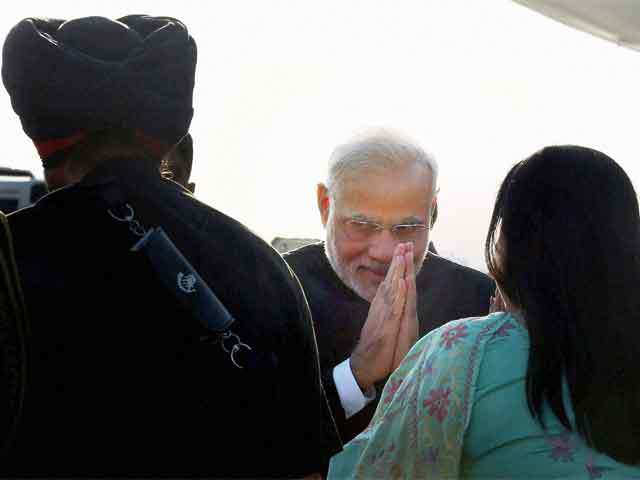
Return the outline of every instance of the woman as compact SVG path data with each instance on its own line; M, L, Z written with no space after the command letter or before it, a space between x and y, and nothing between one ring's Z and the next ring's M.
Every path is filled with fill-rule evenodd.
M388 381L371 425L331 461L330 477L386 478L407 477L531 478L537 477L625 478L640 476L640 296L640 225L637 196L627 175L613 160L598 151L576 146L547 147L513 167L500 187L485 246L488 269L494 277L507 310L478 319L463 319L448 323L420 340Z

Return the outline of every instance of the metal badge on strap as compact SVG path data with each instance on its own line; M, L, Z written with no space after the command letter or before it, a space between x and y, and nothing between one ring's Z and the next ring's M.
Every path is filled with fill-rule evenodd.
M230 357L232 363L238 368L244 368L239 362L237 356L242 349L252 351L251 347L242 341L239 336L229 329L235 320L226 308L178 249L161 227L145 229L135 217L135 212L129 204L125 204L120 215L109 208L108 213L116 220L127 223L130 231L141 239L130 250L143 253L149 260L154 270L166 288L170 291L180 304L191 312L206 329L215 333L216 341Z

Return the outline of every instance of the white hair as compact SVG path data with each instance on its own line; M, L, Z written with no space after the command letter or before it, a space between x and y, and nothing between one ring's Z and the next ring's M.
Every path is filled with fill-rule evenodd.
M438 165L434 157L426 152L412 140L395 132L385 129L378 128L360 133L345 143L338 146L330 156L326 187L330 192L334 192L338 185L346 178L351 178L355 175L369 169L385 169L409 165L415 163L429 169L432 177L432 192L437 192Z

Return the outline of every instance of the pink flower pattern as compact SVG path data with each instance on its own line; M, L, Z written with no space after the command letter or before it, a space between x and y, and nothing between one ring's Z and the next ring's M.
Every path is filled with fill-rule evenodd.
M466 324L459 324L454 327L450 327L445 330L442 335L440 344L443 345L446 350L448 350L460 340L460 339L468 336Z
M596 466L590 463L587 463L586 466L587 471L589 475L590 480L599 479L603 477L603 474L605 469L601 467Z
M515 326L510 322L506 322L495 332L495 336L502 337L508 337L510 333L509 334L509 330L515 329Z
M387 385L385 389L386 395L383 401L383 404L387 404L391 402L391 401L402 384L403 380L401 377L399 380L391 380Z
M435 417L441 424L447 416L448 412L448 408L450 403L449 396L451 392L451 388L435 388L430 391L428 399L424 400L423 405L424 407L428 407L428 414Z
M595 459L593 453L589 453L587 457L586 464L585 466L590 480L598 479L602 478L605 472L611 468L607 467L603 467L594 465Z
M551 458L556 461L567 462L573 462L574 460L573 456L575 452L575 449L572 444L570 435L566 432L560 435L548 438L547 441L552 448L550 455Z
M422 350L416 350L406 356L404 360L404 362L409 362L413 361L417 359L421 356L422 352Z
M434 336L430 347L413 351L410 365L405 363L387 383L383 399L389 402L378 414L364 433L349 444L353 450L346 449L341 455L355 463L354 469L356 478L458 478L461 471L465 422L471 413L475 373L482 359L482 343L493 337L509 337L515 341L518 326L512 317L507 323L500 318L477 329L473 322L457 322L445 328L440 335ZM618 470L606 457L591 451L575 432L563 431L553 435L545 436L543 448L536 444L535 450L576 476L590 480L602 480ZM458 369L454 379L446 374L445 366ZM464 348L451 348L461 342Z

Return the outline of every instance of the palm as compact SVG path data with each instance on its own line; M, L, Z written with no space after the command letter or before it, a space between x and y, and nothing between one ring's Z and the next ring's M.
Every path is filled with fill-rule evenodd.
M365 324L361 332L360 341L351 356L351 368L361 388L365 390L378 381L389 375L400 363L417 338L417 325L415 279L413 263L413 249L411 244L400 244L396 249L392 263L371 304Z

